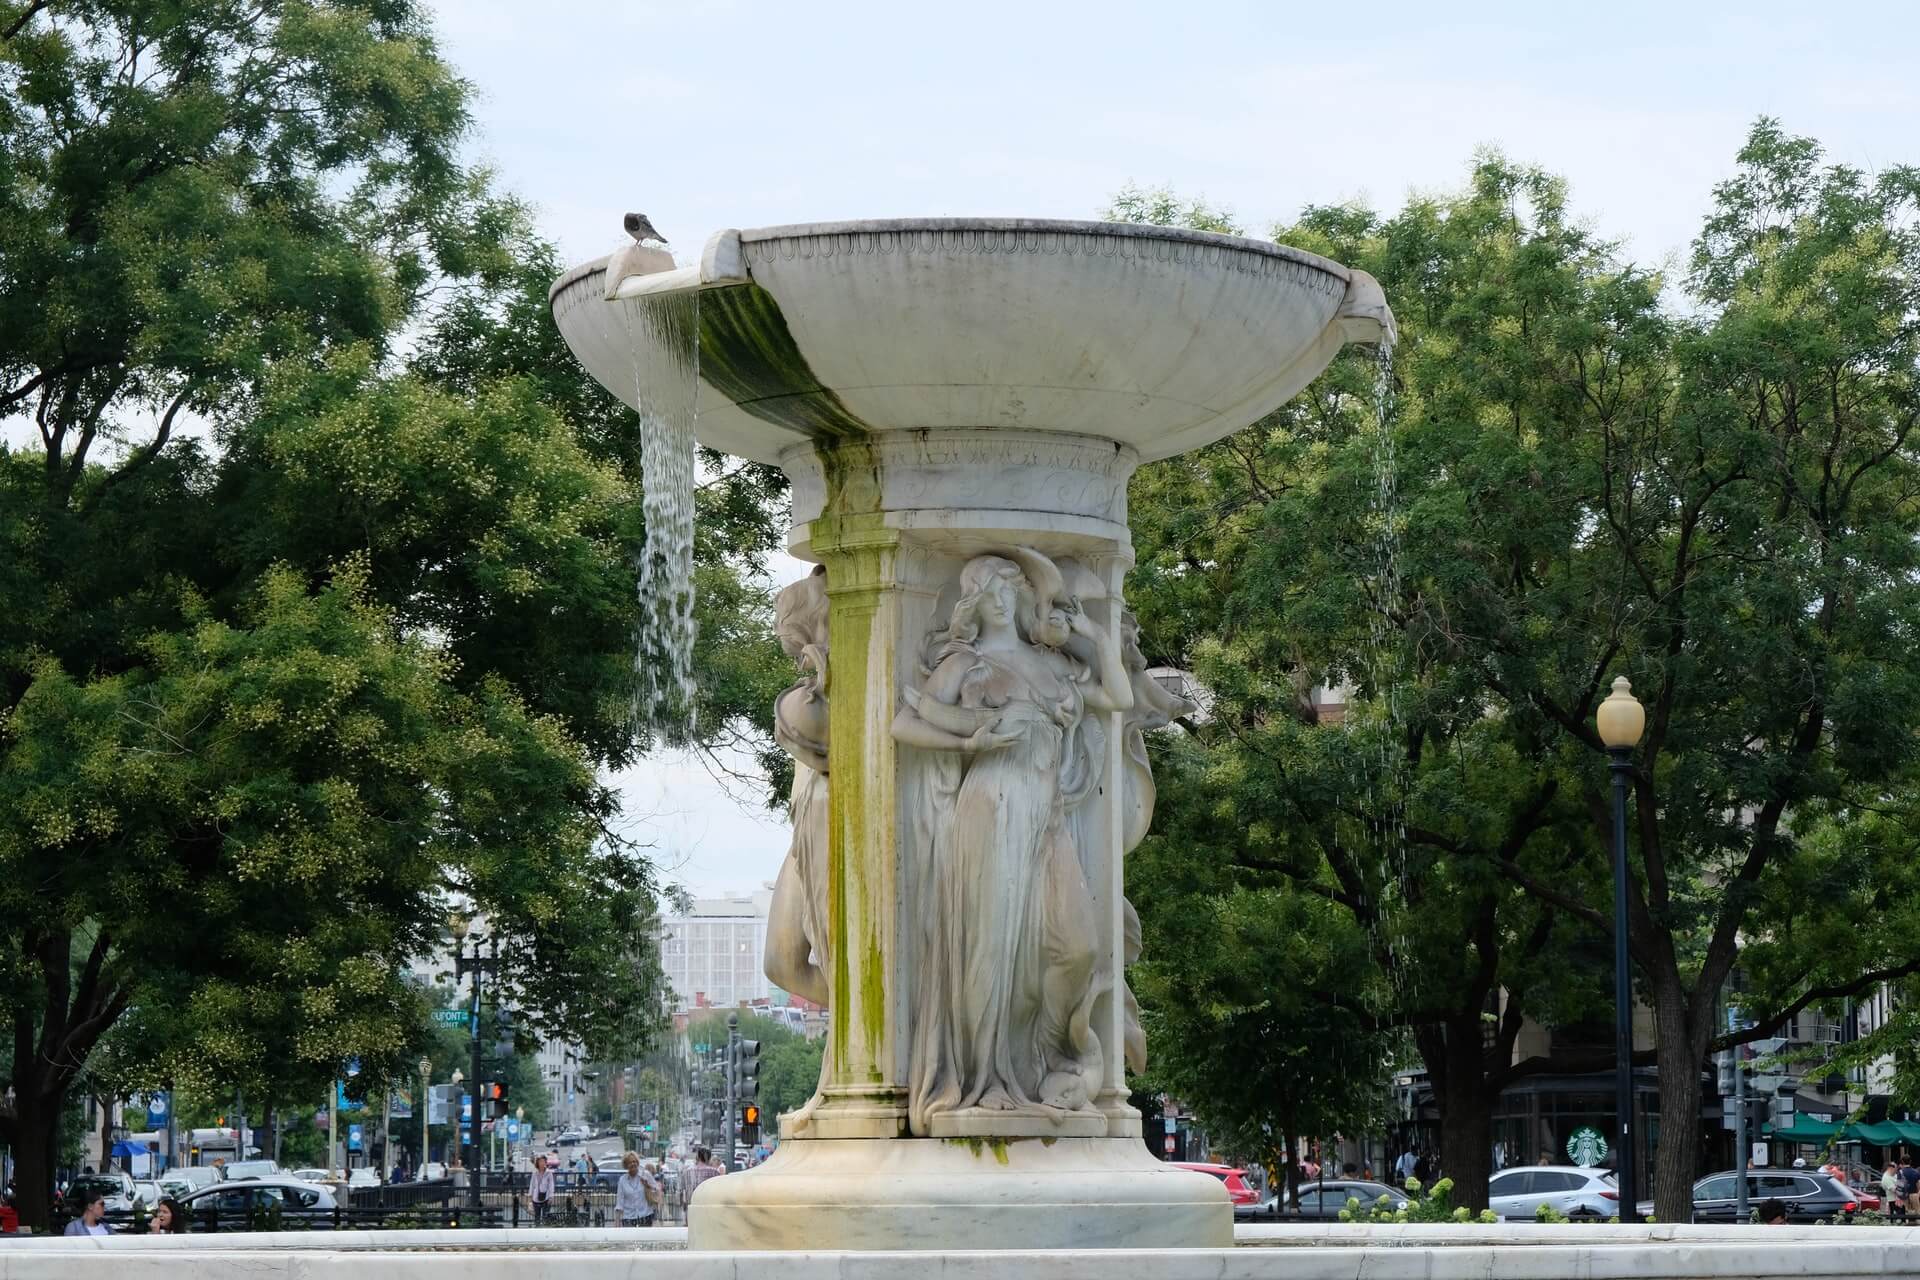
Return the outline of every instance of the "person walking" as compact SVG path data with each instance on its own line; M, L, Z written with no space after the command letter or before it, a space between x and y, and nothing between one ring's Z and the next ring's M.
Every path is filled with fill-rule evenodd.
M1899 1199L1899 1165L1894 1161L1889 1160L1885 1165L1880 1181L1884 1211L1890 1219L1904 1219L1904 1208Z
M637 1153L629 1151L622 1156L622 1164L625 1171L616 1182L615 1213L621 1225L627 1227L640 1227L653 1225L653 1197L659 1185L643 1170Z
M544 1155L534 1157L532 1173L529 1178L528 1193L533 1213L533 1219L535 1227L544 1226L555 1191L555 1174Z
M112 1232L102 1221L105 1210L104 1196L96 1187L88 1186L75 1193L72 1198L80 1212L66 1226L63 1235L71 1237L90 1236L108 1236Z
M1418 1157L1410 1147L1397 1160L1394 1167L1398 1184L1404 1187L1407 1179L1413 1176Z
M1906 1213L1915 1216L1920 1216L1920 1168L1916 1168L1910 1152L1898 1170L1898 1184L1899 1200L1903 1202Z
M681 1172L679 1183L679 1195L683 1220L690 1222L690 1207L694 1194L701 1184L713 1177L723 1175L726 1171L714 1159L710 1149L702 1147L695 1150L695 1163Z

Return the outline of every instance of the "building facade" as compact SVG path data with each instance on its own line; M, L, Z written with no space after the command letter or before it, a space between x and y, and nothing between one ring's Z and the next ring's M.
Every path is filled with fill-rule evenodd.
M730 1007L772 1000L775 990L763 971L771 890L765 888L748 894L694 899L691 912L661 919L660 960L672 992L675 1012L701 1007Z

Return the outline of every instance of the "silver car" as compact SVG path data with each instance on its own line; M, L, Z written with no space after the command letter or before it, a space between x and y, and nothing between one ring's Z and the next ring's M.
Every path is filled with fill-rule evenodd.
M1507 1169L1495 1175L1489 1183L1489 1208L1505 1221L1534 1221L1542 1204L1571 1220L1604 1221L1618 1215L1620 1209L1616 1178L1611 1170L1572 1166L1526 1166Z

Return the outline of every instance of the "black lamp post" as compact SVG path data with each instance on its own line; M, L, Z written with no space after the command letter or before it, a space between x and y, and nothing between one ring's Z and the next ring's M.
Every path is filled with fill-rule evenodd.
M1598 734L1609 755L1613 797L1613 830L1616 1032L1616 1122L1614 1140L1621 1223L1638 1222L1632 1074L1632 1031L1631 978L1628 948L1628 877L1626 807L1633 752L1645 729L1645 710L1631 694L1628 678L1616 677L1611 694L1600 704L1595 717Z
M469 1025L472 1075L469 1087L468 1131L466 1136L469 1204L476 1212L482 1208L481 1157L482 1045L480 1031L484 977L498 966L497 940L488 943L488 954L482 955L481 945L487 940L470 931L466 919L456 916L452 925L456 977L470 977L472 988ZM470 952L462 954L462 943L470 944Z

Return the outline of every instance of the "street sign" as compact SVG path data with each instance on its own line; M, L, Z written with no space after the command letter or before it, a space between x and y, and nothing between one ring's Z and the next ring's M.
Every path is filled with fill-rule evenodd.
M1573 1132L1566 1145L1567 1154L1574 1164L1585 1169L1597 1166L1607 1157L1609 1147L1604 1135L1597 1129L1591 1126L1582 1126Z
M463 1009L441 1009L432 1012L432 1020L438 1023L453 1025L465 1025L468 1020L468 1012Z
M1176 1140L1174 1136L1170 1134L1164 1138L1164 1150L1167 1155L1171 1155L1175 1153L1176 1147Z

